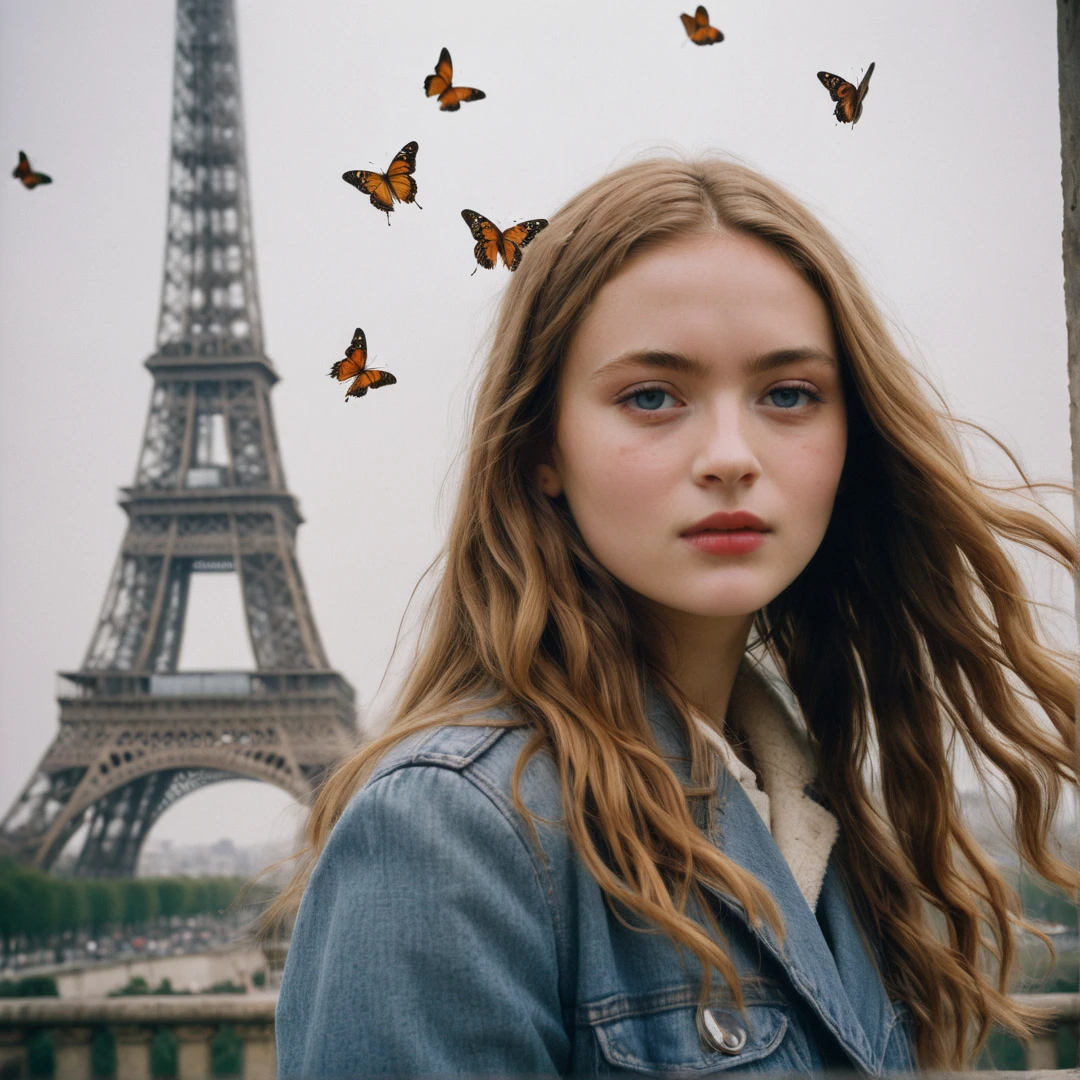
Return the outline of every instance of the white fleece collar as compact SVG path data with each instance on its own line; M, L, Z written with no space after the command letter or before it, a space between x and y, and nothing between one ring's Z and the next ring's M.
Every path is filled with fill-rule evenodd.
M762 777L763 792L759 789L754 772L739 759L723 736L700 717L696 718L707 740L717 750L725 767L744 788L772 835L812 911L816 906L829 857L839 832L837 818L804 791L816 776L806 734L799 728L790 709L764 673L746 660L740 669L732 691L728 714L734 728L745 735L755 764Z

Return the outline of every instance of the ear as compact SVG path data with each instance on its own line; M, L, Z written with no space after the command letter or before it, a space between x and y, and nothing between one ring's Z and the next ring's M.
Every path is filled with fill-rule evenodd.
M562 493L562 484L558 473L553 465L546 463L540 463L535 466L535 478L538 485L546 496L550 498L558 498Z

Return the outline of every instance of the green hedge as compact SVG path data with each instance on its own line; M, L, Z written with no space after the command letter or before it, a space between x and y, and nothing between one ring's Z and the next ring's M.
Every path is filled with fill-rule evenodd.
M55 979L51 976L33 975L20 978L0 981L0 998L11 997L59 997L59 992Z
M36 945L57 934L69 931L85 931L95 935L110 926L134 928L151 924L157 917L189 917L206 914L222 913L232 905L246 884L242 878L151 878L100 880L64 879L18 864L6 857L0 860L0 940L5 948L12 939L23 938Z

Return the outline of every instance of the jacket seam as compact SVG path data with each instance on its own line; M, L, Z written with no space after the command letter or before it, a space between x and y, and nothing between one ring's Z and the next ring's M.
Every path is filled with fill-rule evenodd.
M697 1005L700 987L691 984L680 984L644 994L618 993L577 1007L577 1026L601 1025L629 1018L671 1011ZM743 995L746 1008L790 1009L790 1003L777 982L771 981L755 988L753 993ZM733 998L713 993L708 1003L707 1008L730 1009L735 1007Z
M459 758L455 759L459 764L436 761L423 761L412 758L393 764L383 773L370 779L368 785L374 784L388 775L406 768L440 768L458 775L483 795L504 821L527 855L538 889L543 896L549 915L560 975L565 968L563 922L558 908L553 881L545 860L537 856L535 847L523 833L519 815L511 804L507 804L502 791L479 772L470 768L476 761L475 756L462 767ZM497 729L493 734L497 737L503 735L503 729ZM485 741L484 749L488 749L494 740ZM560 1010L565 1010L560 1000Z
M544 894L552 924L552 932L556 947L556 955L560 972L565 971L565 942L564 921L559 910L554 883L546 858L536 851L536 846L525 832L520 816L515 807L506 799L501 787L493 783L479 770L464 768L459 773L488 799L504 819L528 855L540 888Z
M435 735L445 732L444 728L433 728L428 738L411 750L409 754L395 760L391 758L380 764L367 783L372 783L403 768L411 766L430 766L447 768L453 771L463 772L488 750L506 731L514 729L499 727L491 728L483 738L477 739L466 754L424 749ZM481 730L477 726L472 730Z
M847 1031L841 1029L826 1010L815 1008L816 1017L860 1063L871 1071L878 1071L879 1063L871 1045L863 1032ZM769 927L764 927L758 935L767 952L785 969L790 980L809 1002L815 1002L818 996L817 988L793 962L791 956L775 942ZM750 928L751 924L745 909L734 897L716 890L710 890L715 897L736 913L742 922Z
M424 750L422 743L407 756L389 763L369 779L368 784L372 784L401 769L412 767L428 767L443 768L457 773L482 793L501 815L527 853L540 889L544 894L551 921L560 972L565 971L566 949L564 922L559 909L554 883L547 861L542 852L538 853L530 837L526 835L520 816L499 785L487 778L481 770L474 768L481 757L508 732L517 728L493 727L488 735L474 743L467 756ZM434 729L432 735L446 729Z

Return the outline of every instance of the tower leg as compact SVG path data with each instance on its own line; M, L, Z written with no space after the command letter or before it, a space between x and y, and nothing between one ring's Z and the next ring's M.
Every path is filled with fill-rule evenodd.
M74 876L102 878L134 876L139 851L147 833L159 814L158 807L172 777L169 772L159 772L140 777L125 787L111 793L94 806L88 836L76 863Z
M296 556L295 535L303 519L285 480L269 395L279 376L263 349L249 202L234 0L176 0L177 13L165 263L156 351L145 363L155 380L134 480L120 498L129 523L82 669L64 675L73 689L60 698L60 730L27 787L0 824L0 854L12 853L47 869L87 820L87 839L75 865L77 874L107 877L134 873L140 847L157 819L175 799L214 780L239 777L273 784L304 800L319 776L352 744L356 733L355 694L344 678L330 670L311 612ZM192 572L237 571L257 671L177 673Z
M327 665L319 641L313 633L305 599L297 587L295 574L278 551L244 555L241 559L242 593L255 656L259 669L290 668L294 669L323 668Z

